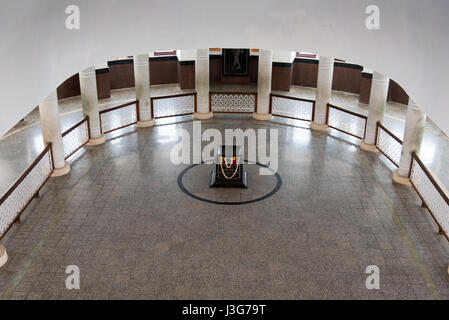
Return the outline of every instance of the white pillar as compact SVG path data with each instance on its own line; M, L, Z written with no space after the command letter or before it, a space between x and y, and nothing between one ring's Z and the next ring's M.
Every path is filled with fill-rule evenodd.
M332 88L334 61L334 57L321 57L320 55L319 61L318 74L316 95L315 114L314 119L311 124L311 129L320 130L327 130L328 128L326 121L327 105L330 101Z
M273 50L259 50L258 73L258 83L257 106L257 112L253 113L253 118L260 120L271 120L271 115L269 109L271 89L272 79Z
M59 118L59 107L56 90L55 89L39 106L40 118L43 137L45 146L50 143L52 144L52 150L54 169L52 176L61 176L70 172L70 165L65 161L62 140L62 136Z
M195 119L207 119L212 118L213 114L209 109L209 49L196 49L195 54L195 81L197 96L197 109L194 115Z
M389 78L384 76L380 73L374 72L373 75L368 110L368 116L366 130L366 135L360 146L362 150L369 151L377 151L375 144L376 139L377 123L378 121L383 122L384 116L386 109L386 104L388 95L389 83Z
M1 245L0 246L0 267L4 266L6 263L8 259L7 253L5 247Z
M150 84L149 61L149 55L147 54L134 55L134 72L135 82L136 98L139 103L139 120L137 125L140 127L148 127L154 125L154 121L152 118L151 108L150 91Z
M100 124L98 102L98 98L96 80L96 75L95 68L91 67L84 70L79 73L81 96L82 105L83 109L83 113L89 117L90 133L90 139L87 145L96 145L101 144L105 142L105 138L100 129Z
M410 100L407 111L406 124L405 126L404 137L399 168L393 173L393 181L401 184L410 185L409 175L413 151L419 155L423 137L425 124L426 120L426 116L422 110L418 108L415 103Z

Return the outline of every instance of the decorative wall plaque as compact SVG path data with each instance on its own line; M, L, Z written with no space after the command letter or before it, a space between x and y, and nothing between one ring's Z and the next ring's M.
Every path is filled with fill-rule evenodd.
M248 76L249 69L248 64L249 66L249 49L223 49L223 75L242 76Z

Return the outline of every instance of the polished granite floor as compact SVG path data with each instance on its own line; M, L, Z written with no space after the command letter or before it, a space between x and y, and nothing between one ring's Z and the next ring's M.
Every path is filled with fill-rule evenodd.
M377 154L361 152L356 143L342 136L311 131L305 127L257 121L247 117L226 115L202 122L203 129L272 128L279 131L279 173L283 181L281 189L273 196L263 201L241 206L228 206L205 203L188 197L178 188L177 177L188 165L173 165L168 159L172 146L177 143L176 128L192 129L192 120L142 129L130 128L108 135L106 144L84 148L71 159L72 171L68 176L50 179L43 189L40 198L34 201L24 213L22 223L14 226L3 241L10 255L9 263L0 270L0 297L7 299L129 299L134 298L217 299L329 299L449 299L449 280L448 275L449 247L447 241L437 234L437 228L411 188L392 184L391 167ZM80 269L81 289L69 291L65 286L67 265L77 265ZM380 290L366 290L367 265L377 265L380 269ZM199 182L205 182L206 167L197 172ZM201 193L201 186L192 184L195 178L191 177L185 181ZM251 184L261 183L260 176L251 174Z
M35 109L4 136L0 138L0 194L4 193L14 182L17 178L33 161L43 148L42 135L39 120L39 111ZM449 186L449 166L445 165L449 162L449 138L437 128L429 118L427 122L421 154L422 161L434 172L446 186ZM66 98L60 101L60 110L62 130L66 130L83 117L82 113L80 97ZM402 139L405 125L406 106L395 103L388 103L384 124ZM337 91L333 91L330 103L367 115L367 105L358 103L358 95ZM134 88L126 89L112 90L111 99L100 100L100 110L136 99ZM151 96L159 96L182 93L189 93L193 90L181 90L177 84L152 86ZM290 92L272 91L274 93L311 99L315 99L316 92L315 88L292 86ZM253 85L238 86L232 85L211 85L211 91L228 91L257 92L257 86ZM309 124L298 121L288 121L277 118L272 121L307 128ZM340 136L336 132L331 133ZM353 143L359 143L355 139Z
M428 168L438 176L445 186L449 186L449 153L449 137L441 131L434 123L431 118L427 118L420 155L420 157ZM398 103L388 102L385 116L383 124L401 139L403 139L406 115L406 106ZM355 112L366 115L368 114L368 105L359 103L359 95L338 91L332 91L331 103ZM305 98L315 100L316 94L316 89L312 88L293 86L289 93L278 91L272 91L276 93L291 96ZM295 121L289 123L295 123Z
M34 160L44 148L40 123L38 107L36 108L5 135L0 138L0 194L4 194L20 175ZM66 130L83 118L81 99L79 96L60 100L60 119L62 132ZM112 90L110 99L104 99L99 101L100 110L108 108L134 100L135 100L135 88ZM151 97L183 93L191 93L195 90L181 90L177 84L175 85L158 85L152 86Z

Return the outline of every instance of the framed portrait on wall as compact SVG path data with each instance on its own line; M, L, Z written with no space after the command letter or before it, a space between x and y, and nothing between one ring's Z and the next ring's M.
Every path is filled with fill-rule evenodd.
M248 76L248 72L249 70L248 66L249 56L249 49L223 49L223 75L240 76Z

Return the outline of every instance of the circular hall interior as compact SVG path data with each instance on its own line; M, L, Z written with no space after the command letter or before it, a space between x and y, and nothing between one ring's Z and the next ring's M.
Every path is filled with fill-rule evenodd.
M67 28L66 4L35 0L21 13L30 19L20 23L4 13L18 12L18 4L6 1L2 12L4 48L12 49L9 56L1 52L2 115L0 125L0 297L8 299L134 298L163 299L449 299L449 206L448 179L449 144L444 89L449 80L439 71L448 67L448 58L440 57L447 44L437 40L447 22L441 13L449 8L443 1L430 8L419 2L401 8L401 0L380 5L380 30L370 30L365 23L367 6L357 1L285 1L281 7L272 2L185 3L176 0L177 10L162 2L150 9L148 2L132 1L133 6L99 0L93 2L79 1L80 28ZM66 289L67 267L76 266L81 276L80 290ZM369 288L370 269L380 271L380 288ZM218 151L225 145L235 145L231 157ZM428 49L408 35L412 31L428 43ZM242 179L230 188L215 184L220 178L223 184ZM421 24L407 24L420 11ZM6 26L17 28L15 36L6 34ZM31 25L40 38L26 32ZM230 19L233 4L240 8ZM396 17L405 17L406 30Z

